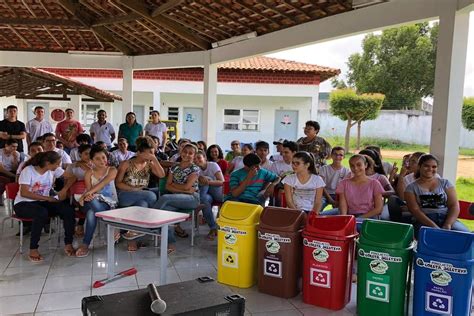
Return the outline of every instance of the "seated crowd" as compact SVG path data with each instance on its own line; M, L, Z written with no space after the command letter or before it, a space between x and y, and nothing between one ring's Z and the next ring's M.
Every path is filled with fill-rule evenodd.
M270 145L263 140L254 144L242 144L237 140L231 141L231 150L225 155L219 145L180 139L175 147L173 141L168 142L166 125L160 121L159 111L151 112L152 121L143 128L137 121L134 113L127 114L125 123L120 125L117 140L113 126L106 121L107 115L102 109L98 113L98 121L91 125L89 135L85 134L72 109L66 109L66 120L59 123L54 133L49 122L44 119L44 108L35 107L35 117L25 125L16 119L17 110L15 106L8 106L6 119L0 122L0 194L8 183L18 182L19 190L12 207L19 217L32 218L29 260L39 262L44 260L38 250L41 233L47 227L51 216L59 216L64 222L64 251L67 256L87 257L97 223L95 213L121 207L138 206L171 211L189 211L199 207L210 230L206 238L213 241L218 233L213 206L219 206L224 201L237 201L254 204L282 206L323 215L349 214L355 216L359 224L366 218L380 219L385 208L388 219L414 224L416 231L421 226L467 231L466 227L458 221L459 207L454 185L437 174L438 161L435 156L418 152L404 157L399 174L397 166L383 161L378 147L370 146L350 157L348 169L342 163L346 153L342 147L333 147L319 135L320 126L314 121L305 122L304 136L296 141L281 140L273 142L279 152L269 158ZM136 251L142 242L141 234L117 231L115 239L128 239L128 251ZM169 253L175 250L175 236L186 238L188 234L177 224L169 233ZM84 183L82 192L70 195L71 188L78 182ZM83 212L85 220L75 221L75 209ZM79 248L73 249L74 236L83 238ZM23 154L22 139L27 139L28 152Z

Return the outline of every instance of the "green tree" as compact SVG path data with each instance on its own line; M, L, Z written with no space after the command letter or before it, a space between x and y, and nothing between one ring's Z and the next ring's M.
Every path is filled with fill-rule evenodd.
M438 24L434 24L431 28L428 23L423 23L385 30L380 34L367 34L362 43L363 52L354 54L350 56L347 63L349 68L348 75L348 84L355 87L358 93L380 93L385 95L383 108L390 109L411 109L419 107L421 97L433 95L438 32Z
M349 143L351 126L358 125L357 144L357 149L360 149L360 143L361 125L363 121L372 120L377 117L381 108L385 98L382 94L365 94L359 95L352 89L341 89L335 90L330 94L330 112L342 120L347 121L345 137L345 151L349 152Z
M469 97L471 98L464 98L463 106L462 111L462 120L463 126L467 129L471 131L474 130L474 97Z

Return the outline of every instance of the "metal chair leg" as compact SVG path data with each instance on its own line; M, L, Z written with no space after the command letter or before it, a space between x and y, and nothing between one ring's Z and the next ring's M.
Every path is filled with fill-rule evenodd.
M191 227L191 245L193 248L194 244L194 233L195 227L194 229L195 225L195 211L193 210L191 214L192 218Z
M23 254L23 221L20 221L20 248L19 250L20 254Z

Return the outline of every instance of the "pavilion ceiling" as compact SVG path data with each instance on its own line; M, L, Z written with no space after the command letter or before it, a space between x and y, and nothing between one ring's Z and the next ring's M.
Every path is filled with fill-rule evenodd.
M0 97L7 97L14 96L20 99L62 100L70 100L69 95L82 95L89 96L93 101L112 102L123 99L119 96L99 89L68 78L41 69L18 67L0 67Z
M118 52L127 55L138 55L183 52L211 49L211 43L253 32L262 35L318 19L352 10L352 0L122 0L0 0L0 50L51 52L85 51L100 52Z

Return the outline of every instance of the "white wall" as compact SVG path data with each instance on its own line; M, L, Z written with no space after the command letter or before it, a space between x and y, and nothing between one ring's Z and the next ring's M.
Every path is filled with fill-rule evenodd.
M377 120L363 122L361 131L362 137L371 137L392 139L396 139L408 143L430 145L432 116L430 115L416 115L402 111L382 111ZM321 110L318 114L318 119L321 126L321 134L329 136L344 136L347 122L343 121L336 117L331 115L328 111ZM470 132L461 126L461 137L459 146L466 148L474 148L474 132ZM351 131L351 135L355 137L357 133L357 129L355 125Z
M249 96L219 95L217 99L217 109L215 118L217 123L216 129L217 133L216 138L218 144L224 149L230 149L230 144L232 140L237 139L245 143L253 143L259 140L265 140L271 144L274 140L274 130L275 110L281 109L298 111L298 137L303 136L303 130L304 122L310 119L311 97L279 97ZM250 109L260 111L260 126L258 132L246 131L225 131L223 128L223 113L225 108ZM161 114L163 119L167 119L168 107L179 107L180 122L179 127L180 135L182 135L183 108L187 107L194 108L202 108L203 96L196 94L161 93Z

